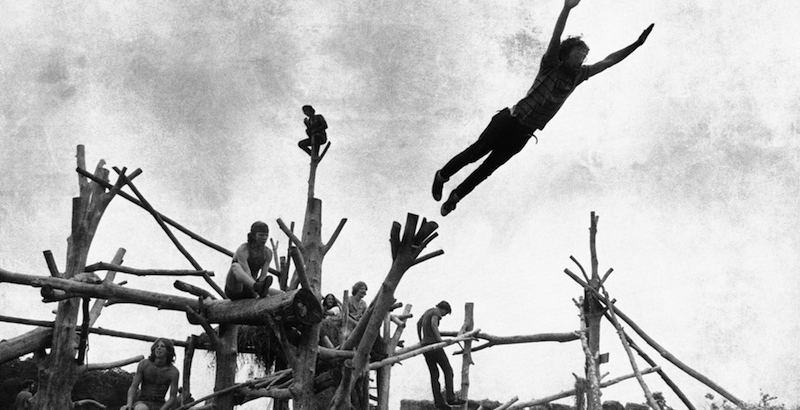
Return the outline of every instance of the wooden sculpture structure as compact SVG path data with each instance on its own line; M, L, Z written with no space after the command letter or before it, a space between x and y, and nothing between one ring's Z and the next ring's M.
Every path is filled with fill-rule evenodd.
M185 347L182 403L179 409L231 409L242 402L264 397L275 399L275 409L286 409L290 399L296 409L330 408L335 410L370 409L369 371L377 371L377 408L387 410L392 365L430 350L463 342L461 398L468 398L469 374L473 353L498 345L549 341L564 342L580 340L585 355L586 409L601 410L601 388L634 377L638 380L652 409L660 410L641 375L656 372L690 410L696 410L682 392L655 362L626 334L619 321L624 321L663 357L740 407L744 403L705 377L682 363L647 335L613 304L605 285L613 269L599 277L595 241L598 217L591 213L590 230L591 271L589 275L573 256L584 278L565 269L566 274L583 287L583 297L575 302L580 311L581 327L573 332L501 337L475 330L472 302L465 305L465 322L458 332L441 332L452 338L433 345L397 347L407 319L411 317L411 305L406 305L401 315L390 314L398 306L394 293L410 267L442 254L442 250L421 255L436 235L437 224L409 213L404 226L394 221L390 231L392 264L374 300L354 329L335 346L320 346L322 263L348 220L342 218L327 243L322 241L322 201L314 196L317 169L331 143L321 153L318 144L311 149L306 211L301 237L297 237L292 227L278 218L277 223L289 239L286 257L278 257L277 246L273 242L278 269L271 272L278 276L282 294L259 299L229 300L198 262L186 250L172 232L171 227L230 257L233 253L203 238L155 210L132 182L141 172L115 168L117 179L113 185L101 159L93 174L86 171L84 147L79 145L77 155L80 195L73 199L72 233L69 237L66 268L62 274L49 250L44 253L51 276L29 275L0 270L0 281L40 288L45 301L58 303L55 321L49 322L0 316L0 321L28 324L40 327L16 338L0 341L0 364L33 352L42 371L39 390L32 403L35 409L72 408L70 394L79 373L96 368L106 368L141 361L141 356L101 365L84 364L88 334L93 333L150 341L156 337L92 327L107 303L129 303L185 312L190 323L202 326L205 334L174 341L176 346ZM120 249L110 263L87 264L87 255L104 210L115 196L121 196L148 211L194 268L190 270L136 269L122 265L125 249ZM276 369L266 376L236 384L236 361L239 353L252 352L252 347L243 345L238 335L241 325L266 326L280 346L288 366ZM604 316L614 325L633 368L633 374L606 381L601 377L600 324ZM175 287L193 296L187 297L127 288L115 282L116 272L140 275L201 276L218 295L176 280ZM215 392L197 400L190 400L191 364L196 348L216 352ZM578 390L569 390L546 397L520 403L516 397L499 407L520 409L583 393ZM370 359L370 353L377 341L385 348L386 358ZM638 353L651 368L639 370L632 351ZM333 389L324 402L320 403L321 392ZM104 280L94 275L96 271L108 271ZM487 343L473 347L473 342L482 340ZM127 186L134 196L121 190ZM293 262L294 275L288 275Z
M319 302L323 259L344 226L346 219L342 219L328 243L321 241L321 201L314 197L315 171L331 143L320 155L318 145L312 150L307 207L302 239L297 237L280 219L278 223L290 239L289 257L295 264L295 276L288 282L289 261L282 258L278 273L284 293L266 298L234 301L226 299L224 293L211 278L213 273L202 269L171 232L168 224L231 256L230 252L199 237L153 209L131 181L142 172L138 170L126 176L126 169L114 169L118 175L117 182L111 186L102 159L94 174L86 172L84 146L78 146L78 167L80 194L73 202L73 231L69 241L67 269L63 274L58 271L52 254L45 253L51 277L21 274L0 270L0 281L40 287L45 301L59 301L57 318L53 323L3 317L7 321L48 326L13 339L0 342L0 363L31 353L37 353L44 376L33 404L35 408L71 408L70 394L79 372L88 369L81 366L89 333L102 331L92 327L105 303L129 303L185 312L190 323L201 325L206 332L205 342L200 344L197 337L190 337L187 342L175 341L177 346L185 346L189 363L195 347L216 351L217 370L213 402L203 407L232 409L237 400L267 397L283 400L292 399L297 409L315 408L317 390L332 385L337 386L332 408L349 408L351 393L369 370L369 351L391 309L395 306L394 291L403 275L410 267L443 253L439 251L419 256L435 236L436 224L423 219L418 227L418 216L409 214L404 230L399 223L394 223L390 233L393 264L374 302L356 328L338 349L329 349L328 357L340 367L320 376L316 371L319 353L319 331L322 314ZM122 248L111 263L98 263L87 266L86 260L89 248L103 213L113 197L120 194L149 212L191 264L195 270L136 269L122 266ZM238 325L269 326L279 340L290 368L275 372L262 380L236 385L234 381L238 351ZM219 295L220 299L202 289L177 281L175 286L198 297L192 298L127 288L113 282L116 271L140 275L202 276ZM106 331L106 334L148 340L148 336ZM188 368L184 363L184 395L188 398ZM93 272L108 269L106 280L100 280ZM82 301L84 318L79 333L77 324ZM299 335L299 339L289 343L288 332ZM120 191L127 185L137 198ZM97 299L90 313L88 306L90 297ZM138 355L122 364L131 363L141 359ZM183 408L199 403L184 403Z

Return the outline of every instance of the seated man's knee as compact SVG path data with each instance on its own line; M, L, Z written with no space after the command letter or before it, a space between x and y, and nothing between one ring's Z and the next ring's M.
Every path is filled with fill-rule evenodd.
M132 410L151 410L147 404L140 402L136 402L138 403L135 403Z
M242 266L242 265L237 262L233 262L231 266L229 271L227 280L232 280L238 282L243 281L245 276L249 276Z

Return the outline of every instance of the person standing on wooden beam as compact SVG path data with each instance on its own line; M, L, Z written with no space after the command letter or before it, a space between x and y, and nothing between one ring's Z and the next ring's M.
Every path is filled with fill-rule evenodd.
M591 77L620 62L645 42L654 25L648 26L634 43L609 55L604 59L592 65L582 65L590 49L580 36L567 38L562 43L561 38L570 11L579 4L580 0L565 0L547 49L541 60L539 72L525 97L510 109L505 107L496 114L476 142L454 157L435 173L432 189L433 198L437 201L441 200L444 183L465 166L489 155L458 187L453 190L440 209L444 217L456 208L457 203L501 166L523 149L536 130L543 130L576 87Z
M251 225L250 231L247 236L247 242L241 245L234 254L231 266L226 278L225 293L232 300L263 297L269 296L269 289L273 279L269 274L269 267L273 256L272 252L266 245L269 235L269 229L266 223L258 221Z
M451 366L443 348L439 348L428 352L423 353L430 374L431 386L434 399L434 403L437 409L445 410L449 410L451 405L460 405L465 403L465 401L455 396L453 381L454 374ZM421 342L424 345L434 344L442 341L441 335L439 329L439 323L441 318L451 313L451 305L446 301L441 301L434 307L427 310L422 316L417 323L417 332ZM439 381L439 367L444 374L446 399L442 396L441 387Z

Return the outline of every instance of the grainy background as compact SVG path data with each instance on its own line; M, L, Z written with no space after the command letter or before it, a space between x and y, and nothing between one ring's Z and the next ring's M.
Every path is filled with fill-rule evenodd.
M530 86L561 5L559 1L168 1L0 1L0 130L0 267L25 274L47 274L41 251L51 248L63 268L70 223L70 198L76 195L75 145L85 143L90 170L103 157L109 165L144 170L136 185L158 210L229 250L241 244L252 221L266 220L283 247L287 242L274 220L302 221L309 159L294 144L304 136L300 106L311 103L327 118L332 147L319 170L316 195L324 201L324 234L327 239L341 217L349 221L324 264L323 291L339 295L359 279L368 282L373 297L390 264L388 238L391 222L413 212L440 222L440 235L429 250L444 249L445 255L410 269L396 293L400 301L413 304L417 315L444 298L455 306L442 328L456 330L463 319L463 302L476 302L476 326L488 333L506 335L572 331L579 326L572 300L581 290L561 272L565 267L577 272L570 254L588 266L589 212L600 214L598 245L601 271L616 269L607 285L618 306L672 353L745 401L757 401L760 388L790 405L800 400L800 355L796 349L800 236L798 149L800 85L792 76L800 70L800 50L795 43L800 6L794 2L585 0L573 11L564 34L583 34L590 47L589 64L634 41L647 24L657 23L647 43L623 62L581 85L538 139L481 185L445 220L429 193L434 170L476 138L495 111L515 103ZM569 388L584 362L575 343L498 347L476 354L470 396L497 399L542 397ZM108 207L88 260L109 261L118 247L127 248L126 265L139 268L191 268L146 212L119 198ZM202 329L186 324L184 314L120 305L106 309L97 326L182 339ZM0 311L8 315L50 320L54 306L41 304L36 290L0 283ZM392 399L430 397L424 361L419 357L394 368ZM146 352L150 344L93 337L89 360L109 361ZM180 236L191 252L222 283L230 258ZM611 378L631 372L616 336L604 325L603 350L611 352ZM709 389L659 360L699 407ZM633 380L606 391L604 399L643 402L641 391ZM171 281L124 276L130 287L174 292ZM195 397L212 390L207 364L196 364ZM30 328L0 323L0 339L17 336ZM659 379L650 377L652 391L664 391L669 404L682 407ZM251 370L243 361L241 379Z

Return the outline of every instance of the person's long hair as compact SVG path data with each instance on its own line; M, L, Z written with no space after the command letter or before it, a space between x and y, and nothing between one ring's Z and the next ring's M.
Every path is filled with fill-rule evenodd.
M148 358L150 362L155 362L156 357L155 356L155 349L159 342L163 342L167 351L167 364L172 364L175 360L175 349L172 340L164 338L157 338L153 343L150 350L152 352Z
M330 293L323 298L322 306L323 305L323 310L329 310L330 308L340 306L340 302L339 301L334 294ZM327 302L329 295L333 300L333 306L327 306Z

